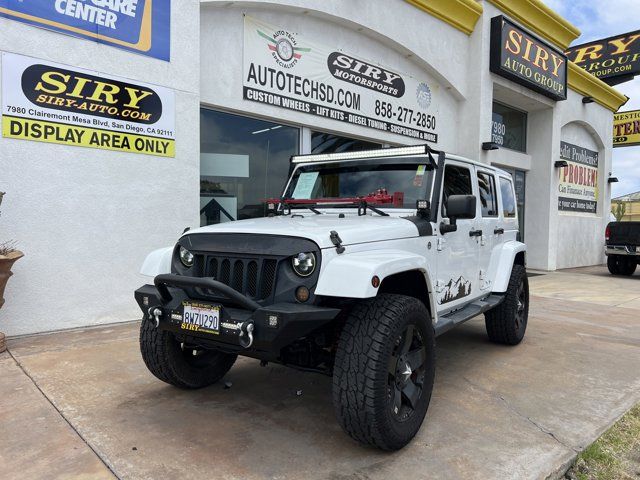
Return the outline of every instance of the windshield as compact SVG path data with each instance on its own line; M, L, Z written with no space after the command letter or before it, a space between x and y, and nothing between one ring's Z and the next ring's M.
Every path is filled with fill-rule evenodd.
M302 166L297 169L285 194L285 198L300 200L316 200L341 198L374 197L382 194L393 198L387 202L380 202L383 208L398 208L415 209L417 200L430 198L433 171L428 168L428 162L419 163L422 159L415 159L411 162L393 163L381 163L379 159Z

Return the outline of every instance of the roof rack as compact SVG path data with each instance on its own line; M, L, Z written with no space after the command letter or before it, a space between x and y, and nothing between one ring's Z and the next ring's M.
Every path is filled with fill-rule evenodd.
M368 158L375 157L389 157L413 155L428 155L433 167L437 166L432 156L432 153L440 153L431 148L427 143L423 145L402 147L383 148L381 149L359 151L321 154L295 155L291 157L292 164L314 162L347 160Z

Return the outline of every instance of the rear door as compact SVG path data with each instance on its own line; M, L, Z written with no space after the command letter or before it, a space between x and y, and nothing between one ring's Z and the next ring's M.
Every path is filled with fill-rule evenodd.
M491 292L492 280L489 272L494 249L499 249L503 242L504 236L504 228L502 228L499 216L499 211L497 187L497 179L493 171L480 167L476 167L476 171L478 184L478 199L480 210L480 217L478 220L479 227L482 233L478 240L479 244L479 274L478 281L480 290L487 293Z
M478 212L475 219L457 219L457 231L439 235L437 243L437 271L436 296L439 314L443 314L460 308L481 295L478 280L479 267L478 262L480 240L478 235L479 227ZM447 159L445 166L438 220L438 224L449 221L446 211L448 197L452 195L477 195L478 187L473 165Z

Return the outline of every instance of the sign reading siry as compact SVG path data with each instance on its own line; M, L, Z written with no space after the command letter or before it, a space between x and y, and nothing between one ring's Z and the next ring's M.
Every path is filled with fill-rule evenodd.
M624 82L640 72L640 30L624 34L572 47L566 53L569 59L593 75L603 80L615 78ZM616 81L610 83L615 84L622 82ZM629 77L623 79L618 77Z
M527 32L503 16L493 17L491 24L491 48L490 71L495 73L555 100L567 100L567 58L563 53L537 37Z
M317 42L304 36L245 15L244 24L244 73L243 100L253 101L338 121L353 124L433 143L438 143L439 105L439 86L434 80L418 79L337 48Z
M10 138L159 156L175 157L175 100L173 91L163 87L138 82L134 83L126 79L103 75L98 72L71 67L29 57L2 52L2 137Z
M640 110L635 110L633 111L620 112L614 114L614 126L613 139L614 147L619 147L640 145Z
M0 16L48 29L114 46L145 55L169 61L170 57L170 0L40 0L34 1L12 0L0 0Z

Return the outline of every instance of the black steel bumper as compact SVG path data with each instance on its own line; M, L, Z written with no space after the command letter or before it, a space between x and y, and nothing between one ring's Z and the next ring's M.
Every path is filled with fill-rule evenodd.
M148 321L157 322L157 327L161 329L171 331L204 346L260 357L259 352L268 353L270 357L277 357L282 348L334 319L340 313L339 309L321 307L296 303L281 303L263 306L220 282L209 278L200 278L169 274L155 276L154 285L145 285L135 291L135 298ZM183 321L183 306L195 303L221 307L218 332L196 330L190 325ZM214 302L190 297L185 290L195 288L213 291L227 298L227 302ZM252 324L252 341L250 346L246 348L248 336L247 327ZM155 316L156 309L160 310L160 314Z

